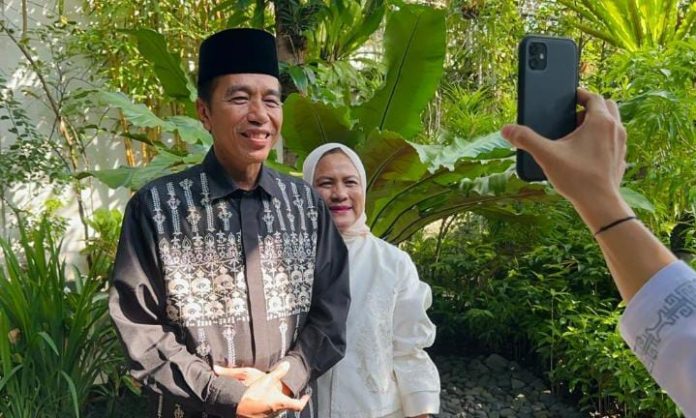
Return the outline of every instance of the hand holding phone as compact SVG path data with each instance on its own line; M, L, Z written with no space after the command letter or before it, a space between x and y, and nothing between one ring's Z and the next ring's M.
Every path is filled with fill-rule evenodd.
M528 35L523 38L519 45L518 54L518 96L517 123L529 127L544 137L551 139L558 139L572 132L576 127L576 112L578 77L578 58L577 47L571 39L533 35ZM539 181L547 179L543 171L529 153L518 149L516 163L517 172L520 178L526 181Z

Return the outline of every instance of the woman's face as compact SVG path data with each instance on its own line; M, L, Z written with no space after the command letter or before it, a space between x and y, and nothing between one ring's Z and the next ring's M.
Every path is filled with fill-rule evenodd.
M313 186L326 203L330 210L334 222L341 233L354 224L364 211L364 195L360 177L358 171L350 159L342 152L335 152L325 155L320 159L315 169Z

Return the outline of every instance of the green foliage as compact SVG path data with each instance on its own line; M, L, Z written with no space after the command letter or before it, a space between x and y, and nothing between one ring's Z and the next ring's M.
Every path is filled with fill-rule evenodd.
M302 66L288 66L287 71L291 76L293 81L297 87L299 93L316 101L336 107L356 105L365 101L370 98L383 82L383 75L380 63L365 57L355 58L355 62L361 63L360 67L354 65L348 60L343 60L330 63L321 61Z
M491 90L491 96L497 99L507 96L512 97L515 91L514 86L516 79L516 51L517 44L526 31L520 2L508 0L450 0L447 21L447 37L446 86L457 86L473 91L486 88Z
M403 8L389 16L385 33L385 59L387 66L387 74L384 86L367 102L357 107L354 111L365 132L369 134L373 129L388 130L401 134L404 138L410 138L421 130L420 116L425 106L432 97L443 72L443 60L445 53L445 27L444 12L424 7L412 6ZM427 30L429 36L417 36Z
M117 339L108 317L106 295L102 290L105 281L83 276L76 269L74 281L67 281L65 263L60 258L60 244L55 241L55 235L47 222L42 222L35 232L20 228L19 252L15 252L9 242L0 240L6 266L0 272L0 336L0 357L2 366L0 373L0 414L7 418L30 417L80 416L101 377L115 374L116 367L122 360Z
M495 98L493 88L485 87L471 91L461 85L447 85L442 88L442 99L439 110L440 125L443 130L450 132L460 138L474 138L498 130L504 123L514 120L515 100L511 96Z
M220 13L223 16L227 16L227 21L223 20L226 27L241 27L266 28L267 24L268 2L264 0L223 0L209 12L213 15Z
M142 55L149 62L153 64L153 69L167 97L171 98L189 106L188 112L190 116L195 116L195 110L191 104L196 100L197 94L196 88L190 79L184 72L181 67L180 57L169 52L164 36L150 29L138 29L136 30L124 30L124 32L136 36L138 49Z
M516 215L510 204L521 199L542 198L545 194L544 186L524 184L512 174L509 145L496 133L470 141L459 138L439 141L452 144L448 146L415 144L405 140L422 130L421 115L437 86L444 58L444 13L420 6L404 6L389 17L385 35L385 58L387 62L386 82L367 103L355 106L335 108L291 95L284 107L286 117L283 132L287 147L302 159L319 144L331 141L341 142L354 147L364 163L368 177L366 210L373 233L392 242L400 242L432 221L466 210L493 211L512 217ZM428 37L413 36L425 27L430 27Z
M168 146L162 140L152 140L148 137L134 132L127 131L121 133L133 140L145 143L157 149L157 154L145 167L132 167L124 166L114 169L110 169L86 171L78 174L77 178L81 179L93 176L112 188L125 187L136 189L142 186L152 179L183 169L202 160L205 153L212 144L212 137L199 121L186 116L172 116L161 119L153 113L143 104L134 104L124 94L101 91L97 91L93 96L99 103L119 109L129 121L132 128L157 128L162 133L169 133L171 137L177 138L190 146L190 150L181 150L176 145Z
M695 203L696 190L685 179L696 177L696 167L693 163L693 157L696 147L696 91L692 80L696 79L696 37L685 41L672 43L667 50L648 50L627 54L619 54L612 59L613 70L608 74L616 84L613 94L622 101L620 109L629 134L628 155L633 165L627 176L642 191L657 203L658 215L664 219L672 219L679 216L681 212L691 209Z
M387 9L385 0L336 0L329 2L321 11L317 28L309 32L308 36L311 41L309 48L312 55L327 63L331 63L348 58L360 48L380 26Z
M352 129L352 124L349 118L349 108L338 108L318 102L313 102L307 98L299 95L294 94L289 96L284 104L284 121L282 133L287 148L294 153L303 157L307 156L307 150L311 150L324 143L331 142L340 142L349 146L353 147L361 141L360 132Z
M623 309L598 247L588 232L563 204L555 205L544 204L549 215L544 233L535 233L532 225L504 223L501 230L499 222L477 217L464 218L449 236L444 237L439 258L435 259L436 240L433 236L422 234L405 245L420 268L421 278L431 283L435 296L431 316L438 326L438 341L461 341L461 335L466 336L468 344L477 344L486 350L508 352L533 362L545 373L556 390L577 396L583 409L608 413L620 413L626 417L675 416L677 408L659 388L622 340L617 329L619 317Z
M12 91L7 86L7 80L0 74L0 122L7 127L7 132L15 136L13 143L5 149L0 150L0 176L3 180L2 189L9 188L18 183L33 182L43 184L54 182L64 183L67 179L64 166L58 155L53 153L51 140L38 132L23 106L15 97Z
M404 138L414 135L421 130L421 113L435 90L441 74L444 57L444 12L420 6L405 6L390 16L385 35L387 73L384 85L366 103L349 107L325 104L291 94L284 105L285 122L282 130L286 147L302 159L315 147L325 142L336 141L354 147L365 161L369 179L367 199L369 222L375 234L398 243L430 222L463 210L485 210L494 206L498 212L514 216L514 211L502 207L519 199L537 198L545 194L543 186L526 184L515 178L509 169L511 165L509 146L497 133L467 144L455 139L448 148L408 143ZM194 145L187 152L165 146L162 141L153 141L134 134L127 134L131 139L147 141L159 151L157 155L146 167L126 167L82 173L81 177L93 175L112 187L139 187L151 179L199 162L210 143L210 138L199 123L182 116L159 118L144 105L132 103L124 94L101 92L99 96L102 102L119 108L126 119L136 128L156 128L163 132L174 132L183 142ZM419 37L414 35L428 27L430 37ZM442 154L447 154L448 161L443 162Z
M116 209L109 210L105 208L98 208L88 221L88 225L96 232L85 245L81 253L91 260L91 267L90 276L106 282L110 276L116 253L121 227L123 217L121 212Z
M688 2L688 9L684 11L680 10L680 0L658 0L650 1L628 0L613 0L609 1L587 0L577 1L563 0L558 1L578 14L571 23L584 32L610 43L618 48L630 51L637 51L644 48L653 48L664 45L674 40L684 39L694 33L696 26L696 3Z

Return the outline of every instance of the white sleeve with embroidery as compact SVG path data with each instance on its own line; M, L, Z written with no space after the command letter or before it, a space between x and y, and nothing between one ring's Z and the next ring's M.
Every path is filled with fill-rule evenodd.
M696 272L681 261L675 261L661 270L644 285L629 303L622 319L620 328L623 337L656 381L680 407L687 417L696 417Z
M431 289L427 284L420 281L414 264L407 255L405 260L400 262L400 270L398 274L402 275L397 291L393 320L394 362L394 369L403 412L405 416L410 417L425 414L437 414L439 410L440 381L438 372L436 367L424 349L433 343L435 336L435 326L428 318L426 312L432 302Z

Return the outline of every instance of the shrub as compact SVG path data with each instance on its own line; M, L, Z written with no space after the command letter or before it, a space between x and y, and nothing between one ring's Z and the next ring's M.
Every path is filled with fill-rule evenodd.
M21 225L17 252L8 241L0 240L5 266L0 273L0 416L8 418L32 417L81 416L91 396L98 395L97 387L111 376L118 376L118 366L122 361L117 339L107 314L107 295L103 290L105 281L82 275L75 268L73 280L68 280L66 266L60 257L60 242L56 242L55 234L45 219L32 231L28 231L26 225Z
M434 301L431 316L438 327L438 341L468 343L484 350L502 352L526 361L530 366L545 374L555 391L574 397L583 409L631 417L676 416L678 409L659 388L620 337L617 327L623 308L599 249L583 225L565 216L561 211L561 222L551 221L558 230L544 234L533 234L524 230L537 228L531 225L508 225L508 229L515 229L516 240L511 240L511 233L502 233L496 223L478 219L489 226L471 231L471 222L465 223L442 240L439 261L433 262L435 239L423 233L410 242L407 249L413 254L422 276L433 287Z

